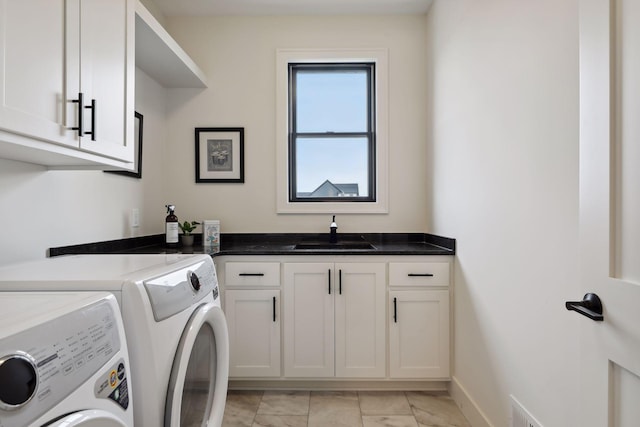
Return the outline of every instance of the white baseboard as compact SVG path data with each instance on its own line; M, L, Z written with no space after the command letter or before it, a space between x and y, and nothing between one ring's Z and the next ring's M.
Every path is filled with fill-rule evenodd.
M459 382L455 376L454 376L449 386L449 393L471 425L473 427L494 427L488 420L483 412Z

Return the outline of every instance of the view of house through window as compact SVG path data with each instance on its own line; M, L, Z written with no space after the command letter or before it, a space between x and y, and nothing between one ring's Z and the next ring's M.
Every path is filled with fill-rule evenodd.
M289 201L363 201L370 202L376 200L375 177L375 112L374 89L375 67L373 63L339 63L301 64L289 63Z

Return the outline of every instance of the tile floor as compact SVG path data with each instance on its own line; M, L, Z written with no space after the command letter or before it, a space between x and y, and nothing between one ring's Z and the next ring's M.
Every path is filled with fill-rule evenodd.
M456 427L471 427L449 395L442 392L404 392L386 391L382 392L360 391L333 392L325 391L229 391L222 427Z

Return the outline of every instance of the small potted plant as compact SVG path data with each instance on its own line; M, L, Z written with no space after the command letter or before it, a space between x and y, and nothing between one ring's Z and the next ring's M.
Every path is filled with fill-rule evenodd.
M193 246L194 237L191 233L195 230L200 223L196 221L184 221L184 223L178 223L179 227L182 232L181 239L182 245L188 247Z

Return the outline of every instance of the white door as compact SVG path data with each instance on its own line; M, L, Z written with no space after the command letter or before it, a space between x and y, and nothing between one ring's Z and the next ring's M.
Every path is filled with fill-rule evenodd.
M580 7L580 197L581 283L584 293L595 293L601 298L604 321L593 321L586 317L580 319L581 355L580 378L580 426L637 427L640 419L640 304L640 56L640 3L636 0L581 0Z
M65 129L64 123L65 105L64 98L65 76L65 29L66 21L64 0L0 0L0 128L16 133L50 141L65 145L78 146L74 133Z
M126 161L133 161L134 156L133 143L133 131L134 111L133 107L134 69L134 2L130 0L69 0L68 5L79 4L79 17L73 17L79 24L79 30L69 28L68 33L68 49L79 49L79 63L76 58L69 57L68 82L80 81L79 87L69 84L69 99L77 99L79 91L84 95L83 122L83 135L80 141L80 147L84 150ZM79 78L74 76L78 68Z
M450 376L449 331L449 290L395 290L389 292L389 340L390 378L417 378L446 379Z
M385 376L385 355L386 351L385 330L386 320L385 263L342 263L335 265L335 271L338 276L335 300L335 368L337 377L356 377L381 378Z
M289 377L327 377L334 376L334 295L336 291L333 270L333 263L284 263L284 376Z
M280 375L281 360L280 355L280 290L226 290L225 295L225 311L229 332L230 356L230 377L276 377Z

